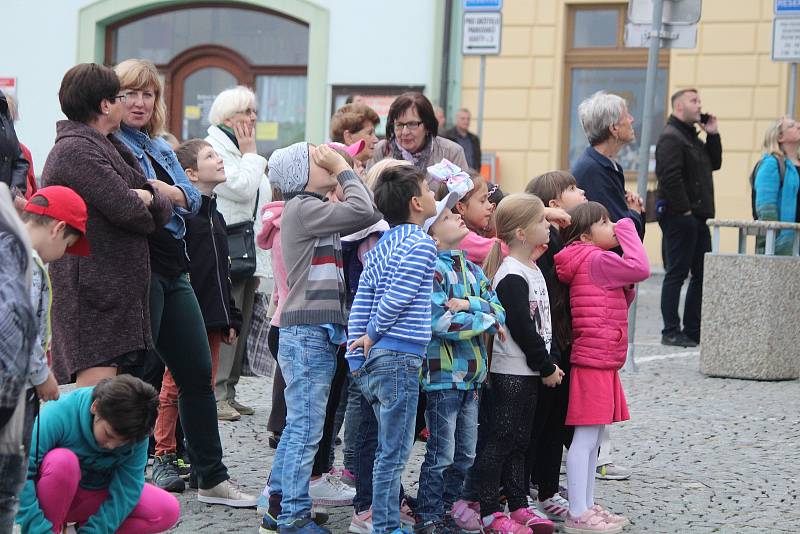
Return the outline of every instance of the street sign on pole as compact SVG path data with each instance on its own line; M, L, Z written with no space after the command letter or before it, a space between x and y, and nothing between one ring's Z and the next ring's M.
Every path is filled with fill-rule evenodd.
M773 19L772 60L777 61L795 62L800 61L800 16L778 16Z
M775 0L774 5L774 11L775 15L796 14L800 14L800 0Z
M695 24L700 20L701 10L701 0L678 0L665 3L663 7L663 15L662 22L666 25L688 25ZM651 24L654 5L654 0L631 0L628 6L628 21L638 24Z
M691 49L696 47L697 43L697 26L693 24L689 25L663 24L662 29L659 34L660 40L660 48L684 48ZM628 22L625 27L624 42L625 47L634 48L648 48L650 45L651 27L651 23L638 23Z
M497 11L501 11L502 7L502 0L463 0L463 7L464 11L480 11L484 12Z
M463 30L462 53L465 55L496 55L500 54L502 26L502 15L498 12L465 12L463 20Z

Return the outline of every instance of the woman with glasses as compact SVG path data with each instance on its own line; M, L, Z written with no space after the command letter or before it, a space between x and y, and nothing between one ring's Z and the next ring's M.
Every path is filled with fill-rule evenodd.
M396 98L390 107L387 119L386 139L379 142L375 147L373 157L368 167L387 157L411 162L419 171L427 172L427 167L446 159L463 169L469 168L463 149L460 145L437 135L439 125L431 103L423 94L416 92L407 92Z
M782 117L767 129L762 146L763 156L756 168L753 185L754 193L754 215L760 220L768 220L793 223L800 222L800 176L798 172L800 161L798 154L800 147L800 124L790 117ZM794 237L794 232L786 230L780 232L775 242L775 255L791 255ZM764 251L764 238L757 238L757 249Z
M256 152L255 127L258 116L255 94L246 87L238 86L223 91L216 97L209 111L210 125L206 139L223 160L227 180L215 188L218 210L223 216L228 226L252 220L256 213L254 231L257 236L261 228L260 207L272 201L272 194L269 182L265 174L267 160ZM241 373L244 353L250 329L255 293L257 289L268 294L272 291L272 276L269 252L256 247L256 270L252 276L241 278L232 277L232 294L236 305L243 313L243 324L236 344L221 346L215 389L217 404L217 415L220 420L239 420L241 415L253 415L254 409L236 400L236 387Z
M152 347L148 288L150 276L148 236L168 222L172 208L169 199L146 179L133 155L113 133L118 130L125 110L118 77L111 68L92 63L76 65L65 74L59 92L61 108L68 120L58 122L56 140L43 168L42 181L44 186L60 185L72 188L85 200L88 208L87 234L91 254L86 257L68 255L50 265L49 272L53 287L52 324L53 371L60 384L76 381L78 387L93 386L103 378L112 377L125 370L139 371L146 351Z

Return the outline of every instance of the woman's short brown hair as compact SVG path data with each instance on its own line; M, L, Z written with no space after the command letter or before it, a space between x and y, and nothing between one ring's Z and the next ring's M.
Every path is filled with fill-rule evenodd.
M109 67L94 63L83 63L70 68L63 77L59 91L59 100L62 111L69 120L85 123L90 122L101 113L100 105L103 100L114 102L120 87L120 82L115 72Z
M405 111L412 107L415 108L429 136L434 137L438 134L438 122L432 105L428 98L421 93L417 92L406 92L397 97L392 103L387 117L386 134L387 139L391 140L395 138L394 123Z
M362 130L367 122L371 123L374 127L380 123L380 118L376 112L370 107L363 104L346 104L337 110L331 119L331 139L336 142L344 143L344 132L348 130L351 134Z
M154 93L155 100L153 112L149 122L144 126L144 130L152 137L159 136L164 132L166 117L166 108L163 101L161 81L158 71L153 63L147 60L134 58L126 60L117 65L114 69L118 76L122 90L144 91L151 88Z

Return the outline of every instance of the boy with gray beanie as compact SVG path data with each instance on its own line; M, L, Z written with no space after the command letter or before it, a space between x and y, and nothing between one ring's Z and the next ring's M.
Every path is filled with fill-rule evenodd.
M336 354L338 346L346 342L345 288L342 261L340 234L348 235L368 227L381 219L381 214L374 209L371 194L341 155L328 146L302 142L275 151L269 159L269 181L283 192L285 202L282 219L281 244L287 276L288 293L282 308L278 361L286 381L285 395L287 408L286 424L276 454L270 479L270 495L281 494L281 513L276 520L281 534L330 534L329 530L312 522L309 486L313 461L322 434L327 402L337 363ZM336 189L341 184L343 198L341 202L328 201L326 197ZM261 531L274 531L274 519L265 513Z

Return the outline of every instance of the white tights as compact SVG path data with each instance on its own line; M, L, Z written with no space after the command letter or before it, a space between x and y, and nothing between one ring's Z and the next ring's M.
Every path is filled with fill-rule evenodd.
M574 435L567 456L567 479L570 514L573 518L578 518L587 510L594 506L594 492L595 474L599 449L603 435L607 434L606 425L593 425L589 426L575 426Z

